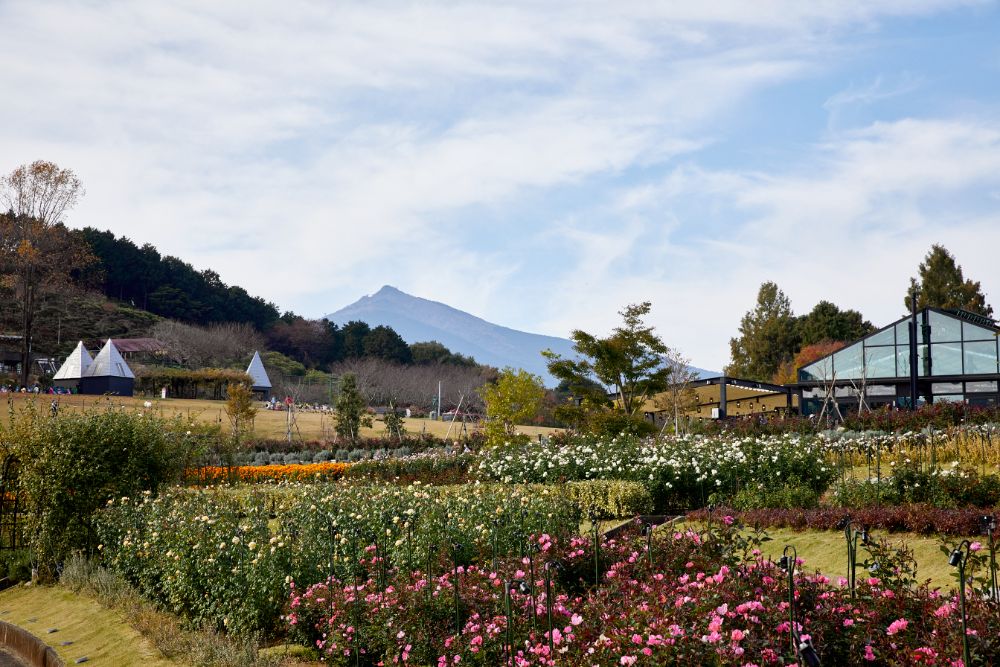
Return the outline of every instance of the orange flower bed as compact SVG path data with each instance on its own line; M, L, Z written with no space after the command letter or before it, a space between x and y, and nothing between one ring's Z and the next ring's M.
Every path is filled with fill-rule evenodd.
M341 478L350 464L333 462L323 462L319 463L252 466L237 466L232 469L233 476L237 481L250 483L288 481L332 481ZM188 482L203 485L210 485L230 482L230 472L227 468L219 466L207 466L187 471Z

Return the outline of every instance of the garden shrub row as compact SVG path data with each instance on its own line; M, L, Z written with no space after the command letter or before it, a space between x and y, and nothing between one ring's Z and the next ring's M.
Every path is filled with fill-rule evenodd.
M579 529L580 512L572 502L549 489L522 489L485 485L448 487L309 484L258 491L259 486L242 489L171 490L156 498L150 495L116 500L95 518L104 563L138 588L144 595L198 625L205 625L243 635L275 632L287 590L286 577L308 585L332 575L346 578L360 554L378 558L385 568L399 566L408 570L455 561L465 565L525 551L530 534L546 534L567 538Z
M386 586L378 581L372 561L362 560L360 577L326 580L307 586L295 581L286 618L290 631L304 643L320 648L328 665L365 664L575 666L801 664L797 649L804 641L817 652L819 663L828 665L907 664L957 665L954 656L962 654L962 629L956 596L905 585L903 579L862 578L856 594L822 576L796 570L794 603L789 609L788 575L774 563L755 555L736 528L720 523L712 536L690 532L654 536L647 552L645 538L628 538L601 544L600 583L594 586L594 545L583 537L564 542L541 535L536 559L505 560L497 569L475 566L459 571L395 572ZM978 595L968 599L970 649L975 664L994 664L1000 656L1000 640L992 625L997 617L988 600Z
M943 509L921 504L857 508L775 509L755 509L731 512L734 516L745 524L767 528L790 528L796 530L833 530L838 528L845 516L850 516L855 526L891 532L905 532L929 535L933 534L969 537L980 534L980 517L991 512L978 509ZM699 521L717 520L726 510L715 510L702 509L686 513L689 519Z
M349 479L355 479L373 482L390 482L400 484L407 484L418 481L422 483L438 485L461 484L470 480L469 470L476 460L475 455L469 453L451 454L441 450L432 450L421 454L400 458L372 459L352 464L346 475Z
M993 507L1000 504L1000 474L982 474L972 469L956 467L940 469L920 469L912 465L893 468L891 477L880 480L844 480L832 486L832 500L838 506L851 508L883 505L926 504L939 508Z
M626 480L639 482L648 488L657 512L703 506L709 503L731 500L743 489L777 489L793 480L818 495L826 490L837 471L827 461L827 444L819 438L786 435L764 438L742 438L691 436L651 440L628 436L610 439L588 437L566 438L548 443L513 444L481 451L477 473L480 477L507 483L555 483L592 479Z

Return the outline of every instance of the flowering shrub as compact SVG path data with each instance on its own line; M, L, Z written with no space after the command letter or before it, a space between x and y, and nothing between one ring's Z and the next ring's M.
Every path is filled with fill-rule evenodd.
M288 481L333 481L341 478L351 466L347 463L321 462L322 463L255 466L236 466L231 469L220 466L206 466L186 471L185 477L188 482L204 486L213 485L227 482L231 479L250 483Z
M482 452L479 473L485 478L506 482L537 483L593 479L616 479L639 481L649 488L657 509L704 506L713 497L720 499L731 498L743 488L776 488L792 481L818 492L825 490L836 472L826 460L826 442L814 437L786 435L763 438L744 438L689 436L652 440L624 436L612 439L570 438L547 444L534 442L524 445L498 447Z
M483 562L526 550L528 534L545 532L565 538L578 528L580 516L575 505L560 495L537 489L518 489L484 485L448 487L298 484L281 487L248 488L235 493L230 489L174 489L158 497L121 498L111 502L95 521L105 565L119 572L149 598L198 625L206 624L240 634L274 633L289 581L310 584L330 576L347 577L360 554L377 561L383 573L394 566L436 568L456 557L464 563Z
M811 640L824 664L955 665L954 656L961 653L961 626L955 597L923 588L888 588L875 576L860 581L855 599L845 587L819 575L796 574L792 611L788 605L788 574L750 550L745 559L732 556L739 548L734 527L717 529L712 535L690 532L657 535L648 553L644 537L602 544L607 563L598 588L581 588L593 561L593 544L581 537L562 543L545 534L537 537L538 557L505 560L495 568L476 566L433 572L404 572L380 586L371 574L372 561L362 559L354 577L334 578L308 586L293 585L286 620L294 635L320 649L329 664L498 665L588 665L705 664L739 665L788 664L797 662L792 640ZM974 658L986 665L1000 658L1000 645L991 624L1000 619L985 599L976 597L969 599L970 641ZM548 589L546 573L556 576Z

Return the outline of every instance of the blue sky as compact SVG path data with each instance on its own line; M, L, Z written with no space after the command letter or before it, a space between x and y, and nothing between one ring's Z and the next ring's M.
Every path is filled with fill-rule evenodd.
M729 342L762 281L776 281L801 314L823 298L857 310L878 325L899 317L907 281L932 243L943 242L1000 311L1000 8L995 2L903 1L464 3L36 2L0 0L0 92L0 172L42 157L77 171L88 193L67 219L72 226L92 225L150 243L301 314L320 317L387 283L515 328L565 337L573 327L606 333L627 303L650 300L653 322L665 340L701 367L719 370L729 359Z

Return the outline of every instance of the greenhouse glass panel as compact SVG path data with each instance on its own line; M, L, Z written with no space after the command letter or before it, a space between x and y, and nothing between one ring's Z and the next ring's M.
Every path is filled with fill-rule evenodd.
M966 383L966 393L994 393L998 391L998 385L997 381L975 381Z
M938 343L931 345L932 374L935 376L948 375L962 375L962 348L960 343Z
M872 346L891 345L895 344L895 340L894 327L889 327L886 329L874 334L865 340L864 342L866 346Z
M909 329L908 331L909 320L905 320L895 325L895 332L896 344L905 346L909 344Z
M896 361L897 377L908 377L910 373L909 346L896 346Z
M859 343L843 349L837 352L833 356L833 367L834 373L837 379L845 379L858 378L862 377L864 369L863 362L863 346Z
M933 311L929 311L929 324L931 328L931 343L960 341L962 336L962 321L952 317Z
M894 346L870 347L866 346L865 355L866 365L867 369L866 374L868 378L876 378L897 377L896 372L896 355Z
M984 374L994 374L998 372L997 342L993 341L987 342L964 342L964 360L965 374L969 375Z
M980 340L991 341L997 339L997 333L992 330L983 327L977 326L967 322L962 322L963 332L963 337L965 341Z
M827 357L802 368L799 373L799 381L826 381L832 378L832 362L830 357Z

